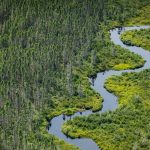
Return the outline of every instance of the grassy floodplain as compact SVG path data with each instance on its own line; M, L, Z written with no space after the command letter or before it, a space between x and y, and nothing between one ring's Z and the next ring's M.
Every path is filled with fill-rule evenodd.
M121 40L126 44L131 45L135 45L139 47L143 47L145 49L150 51L150 29L142 29L144 30L136 31L129 31L121 35Z

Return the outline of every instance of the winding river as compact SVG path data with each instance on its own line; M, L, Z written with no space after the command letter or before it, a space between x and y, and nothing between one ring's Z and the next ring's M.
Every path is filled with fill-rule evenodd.
M121 35L124 31L131 30L137 30L150 28L150 26L136 26L134 27L124 27L120 32L118 28L114 29L110 31L111 39L116 45L119 45L124 48L129 50L130 51L142 56L145 61L146 61L143 67L137 69L131 70L116 71L112 70L107 71L98 73L96 78L94 81L94 85L91 85L92 88L96 91L102 96L104 100L103 103L103 107L101 111L98 112L100 113L104 112L112 110L111 111L115 110L118 106L117 97L107 91L104 87L104 83L107 78L113 75L120 75L124 72L139 72L145 69L146 69L150 68L150 52L143 49L139 47L134 46L130 46L123 44L123 43L120 39L120 33ZM64 121L63 119L63 115L58 116L52 119L51 121L51 125L49 128L49 133L50 133L65 141L78 147L82 150L100 150L100 149L94 141L90 139L86 138L81 138L71 139L61 132L61 128L64 122L77 116L86 116L92 114L93 112L89 110L87 110L81 113L80 115L79 111L70 117L67 117L67 115Z

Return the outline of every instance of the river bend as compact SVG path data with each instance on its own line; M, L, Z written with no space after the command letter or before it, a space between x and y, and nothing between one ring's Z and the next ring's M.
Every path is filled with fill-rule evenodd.
M103 72L97 73L97 76L94 82L94 84L93 86L91 85L92 88L102 96L104 100L103 103L103 108L99 111L100 113L108 111L112 111L116 109L118 106L117 97L110 93L104 88L104 84L107 78L108 78L113 75L120 75L124 72L139 72L145 69L146 69L150 68L150 52L145 50L142 48L134 46L130 46L123 44L123 43L120 39L120 34L121 34L126 31L131 30L137 30L150 28L150 26L136 26L134 27L124 27L121 31L121 33L120 33L118 28L114 29L110 31L110 37L112 42L114 42L114 44L119 45L124 48L141 56L142 56L145 61L146 61L143 67L137 69L129 70L117 71L111 70ZM61 116L54 117L51 121L51 125L49 128L49 133L54 135L63 140L78 147L82 150L100 150L100 149L94 141L90 139L86 138L81 138L71 139L61 132L61 128L64 122L70 119L70 117L67 117L67 115L65 120L63 120L63 115L59 115ZM93 113L91 110L87 110L82 113L82 117L83 116L86 116L91 114ZM71 116L71 118L73 118L77 116L81 116L81 114L78 112Z

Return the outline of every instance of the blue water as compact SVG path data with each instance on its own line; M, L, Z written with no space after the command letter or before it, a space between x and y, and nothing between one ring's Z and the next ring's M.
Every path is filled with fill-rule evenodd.
M98 73L96 78L94 81L94 85L91 85L92 88L96 91L102 96L104 100L103 103L103 107L101 111L99 111L100 113L108 111L112 111L116 109L118 106L117 97L110 93L104 88L104 84L107 78L108 78L113 75L120 75L124 72L139 72L145 69L146 69L150 68L150 52L143 49L139 47L133 46L128 46L124 44L123 43L120 39L120 34L121 34L125 31L132 30L138 30L143 29L150 28L150 26L144 26L136 27L138 26L134 27L125 27L119 34L119 29L115 29L110 31L111 41L115 43L117 45L119 45L127 50L128 50L142 56L145 61L146 61L143 67L137 69L131 70L116 71L112 70L107 71L99 73ZM49 133L54 135L63 140L78 147L82 150L98 150L100 149L94 141L90 139L86 138L81 138L71 139L61 132L61 128L64 122L77 116L81 116L81 114L78 112L71 116L71 118L66 116L65 120L63 120L63 115L58 116L52 119L51 121L51 125L49 128ZM87 110L82 113L82 116L86 116L91 114L94 113L90 110ZM89 79L90 81L91 83L91 79Z

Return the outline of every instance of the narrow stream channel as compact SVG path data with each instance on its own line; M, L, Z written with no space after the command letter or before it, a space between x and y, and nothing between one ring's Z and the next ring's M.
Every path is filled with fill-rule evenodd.
M111 35L111 39L115 44L127 49L130 51L135 53L141 55L146 62L145 63L143 67L137 69L131 70L116 71L112 70L107 71L99 73L97 75L96 80L95 78L93 87L92 85L90 86L102 96L104 100L102 110L98 112L100 113L114 110L118 107L117 97L107 91L104 87L104 83L108 77L112 76L113 75L120 75L124 72L139 72L145 69L146 69L150 68L150 52L143 49L139 47L133 46L128 46L124 44L123 43L120 39L120 35L121 34L125 31L129 30L133 30L137 29L137 30L150 28L150 26L138 26L134 27L124 27L123 29L119 35L119 30L118 28L110 31ZM49 128L49 133L54 135L63 140L78 147L82 150L100 150L100 149L94 141L90 139L86 138L81 138L71 139L61 132L61 128L64 122L77 116L86 116L92 114L93 112L89 110L82 112L82 115L78 112L71 116L71 118L66 116L66 118L67 119L63 120L63 115L58 116L53 118L51 121L51 125Z

